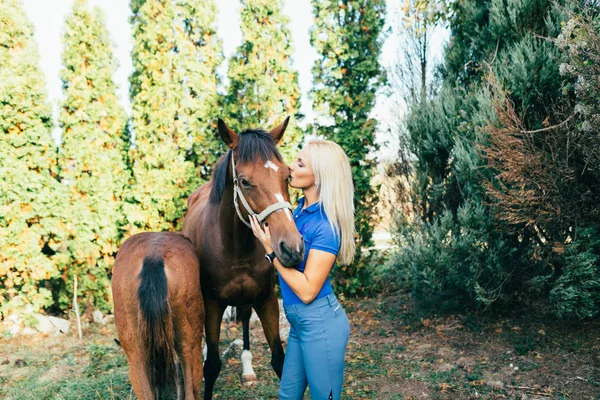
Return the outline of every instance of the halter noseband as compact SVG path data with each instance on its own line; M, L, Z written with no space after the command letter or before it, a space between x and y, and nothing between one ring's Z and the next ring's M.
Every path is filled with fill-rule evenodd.
M232 170L234 186L234 203L237 214L239 218L247 227L251 228L250 223L245 220L242 215L240 209L238 202L238 198L241 200L242 204L250 216L256 216L259 223L262 223L269 215L278 210L286 208L290 210L294 210L289 202L278 202L269 206L260 213L255 213L250 206L244 196L238 182L235 166L234 156L232 153L231 158Z

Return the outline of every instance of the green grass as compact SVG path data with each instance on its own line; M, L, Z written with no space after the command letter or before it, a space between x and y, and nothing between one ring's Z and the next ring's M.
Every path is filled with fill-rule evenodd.
M69 347L75 340L65 343L65 348L54 347L50 352L37 352L26 346L18 352L18 357L28 362L25 367L9 366L10 376L0 375L0 398L30 400L47 399L72 400L125 399L135 398L131 393L131 386L129 382L127 361L123 351L104 337L100 337L96 334L86 346L76 346L78 351L74 354ZM403 346L388 344L383 346L371 345L356 345L351 343L348 348L346 374L349 380L344 389L344 398L371 399L377 396L377 382L383 377L389 376L397 362L389 355L404 350ZM224 359L221 373L215 387L214 399L277 399L279 380L270 366L270 353L264 340L257 340L258 343L253 343L254 367L260 382L254 387L247 388L243 386L240 379L241 363L238 358ZM235 336L230 334L225 336L220 345L223 350ZM305 398L310 399L308 391Z
M442 317L413 312L406 296L346 302L345 308L351 320L352 332L346 355L346 368L342 399L491 399L536 398L600 400L600 386L597 364L600 359L600 322L581 323L580 327L564 326L560 323L511 320L483 321L471 317L451 316ZM6 359L10 364L0 366L0 399L56 399L63 400L133 399L125 354L112 340L116 336L113 324L103 327L92 325L84 331L85 340L81 342L72 335L55 338L26 337L0 340L0 364ZM270 365L270 353L260 326L256 324L251 328L253 364L258 377L258 385L248 388L243 386L240 379L241 363L239 356L223 359L223 367L215 387L214 398L228 400L277 399L279 382ZM221 351L241 335L241 325L223 324L221 338ZM308 391L304 399L311 399Z
M89 362L83 369L71 354L66 354L57 359L50 354L31 354L25 357L29 360L27 367L16 367L21 371L15 371L13 380L4 378L0 394L3 398L24 400L53 399L59 400L76 399L86 400L111 399L128 399L131 386L129 382L127 360L119 350L93 344L88 347ZM102 348L102 357L98 356L98 348ZM60 376L53 376L56 372Z

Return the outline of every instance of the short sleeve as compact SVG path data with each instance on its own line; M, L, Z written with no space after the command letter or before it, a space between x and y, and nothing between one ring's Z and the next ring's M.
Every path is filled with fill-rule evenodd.
M311 249L321 250L336 255L338 254L340 245L340 240L339 235L336 235L328 221L322 221L319 225L315 230L312 238Z

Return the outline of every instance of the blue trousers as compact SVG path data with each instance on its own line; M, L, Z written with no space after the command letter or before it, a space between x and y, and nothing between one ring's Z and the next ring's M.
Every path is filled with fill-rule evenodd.
M284 305L285 314L290 323L290 329L279 393L279 399L302 400L308 384L312 400L339 400L341 396L344 371L344 356L350 332L350 325L346 314L333 293L325 297L318 299L309 304Z

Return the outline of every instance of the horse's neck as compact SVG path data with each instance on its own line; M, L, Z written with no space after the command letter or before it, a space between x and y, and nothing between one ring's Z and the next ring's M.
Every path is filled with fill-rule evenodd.
M224 247L228 253L233 255L237 259L246 259L257 251L257 240L251 230L238 217L233 204L233 189L228 187L225 191L219 209L219 225L221 233L221 238Z

